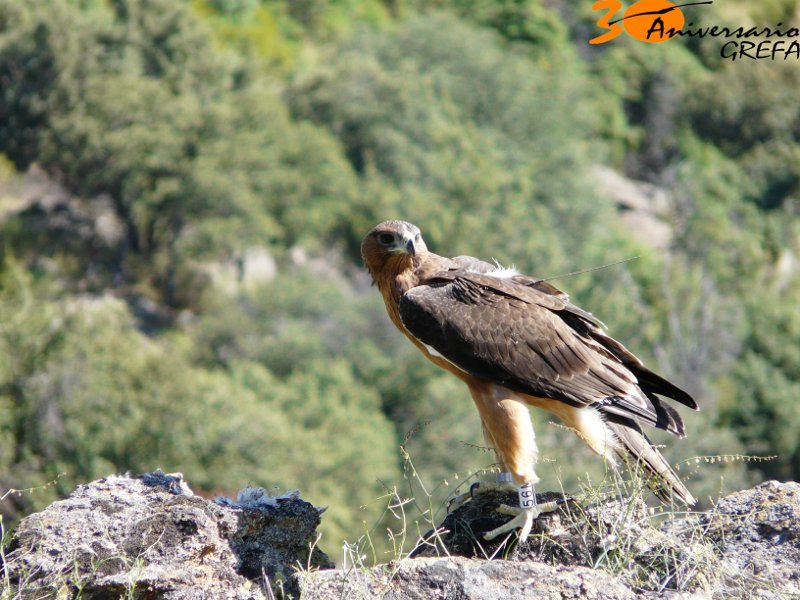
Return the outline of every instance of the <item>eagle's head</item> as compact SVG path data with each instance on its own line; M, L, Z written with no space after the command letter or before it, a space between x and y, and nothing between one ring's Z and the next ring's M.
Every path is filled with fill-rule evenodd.
M379 274L386 273L387 269L393 273L399 273L407 269L412 268L423 260L428 251L418 227L408 222L397 220L389 220L381 223L368 232L361 243L361 252L364 263L375 280Z

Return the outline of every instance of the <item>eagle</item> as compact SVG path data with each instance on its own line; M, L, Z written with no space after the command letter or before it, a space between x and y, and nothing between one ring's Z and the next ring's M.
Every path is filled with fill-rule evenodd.
M554 414L595 452L616 467L618 458L644 469L655 494L666 503L673 496L689 506L695 503L694 497L642 430L646 424L685 438L684 424L678 412L664 401L668 398L697 411L699 406L689 394L645 367L641 360L605 332L605 326L590 313L571 303L568 296L546 281L469 256L443 257L429 251L418 227L401 219L382 222L367 233L361 244L362 260L381 294L391 321L430 361L464 381L478 410L486 443L493 448L502 471L496 484L481 484L473 493L495 489L517 489L520 506L501 506L498 510L515 518L484 535L487 540L520 528L519 539L526 540L534 520L543 512L555 508L555 503L537 504L534 486L539 480L536 471L538 451L528 409L531 405Z

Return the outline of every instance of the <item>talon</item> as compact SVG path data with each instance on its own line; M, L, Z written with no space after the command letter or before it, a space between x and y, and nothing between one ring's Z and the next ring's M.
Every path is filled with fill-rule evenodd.
M497 507L496 512L507 515L514 516L518 515L522 509L503 504Z
M559 501L553 501L533 506L529 508L514 507L506 505L501 505L497 508L497 512L508 515L515 516L510 521L488 532L483 536L485 540L490 541L503 534L511 532L519 528L519 541L525 542L532 528L533 523L542 513L554 511L557 507Z
M469 495L470 493L470 498L474 498L475 493L481 486L480 482L475 482L470 486Z

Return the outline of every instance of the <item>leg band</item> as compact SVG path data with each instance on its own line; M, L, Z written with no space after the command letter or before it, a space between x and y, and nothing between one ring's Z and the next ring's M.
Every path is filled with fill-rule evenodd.
M527 483L519 487L518 491L519 499L519 505L521 508L528 509L536 506L536 498L532 483Z
M509 472L502 472L502 471L497 474L497 483L513 483L513 475Z

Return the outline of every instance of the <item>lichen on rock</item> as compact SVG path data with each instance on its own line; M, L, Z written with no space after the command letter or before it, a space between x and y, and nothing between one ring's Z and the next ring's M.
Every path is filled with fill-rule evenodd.
M291 571L296 564L333 567L322 551L312 548L320 511L298 497L288 498L283 502L255 507L223 506L194 495L180 475L155 472L136 477L113 475L79 487L68 497L21 521L6 552L6 573L13 587L24 597L139 598L162 598L171 600L230 599L257 599L271 597L266 586L274 586L273 592L297 592Z
M302 500L296 491L273 496L260 488L247 488L234 500L222 498L212 502L195 495L180 475L155 472L138 477L112 476L78 487L72 495L21 521L5 551L3 574L12 598L76 598L96 600L119 597L176 600L294 598L317 600L383 598L387 600L545 598L647 599L744 597L776 600L800 596L800 484L771 482L721 498L711 511L692 513L668 512L654 516L640 497L600 496L562 502L557 512L541 517L527 543L518 543L514 534L490 543L481 536L508 518L495 511L498 504L512 502L516 497L493 492L479 495L448 515L440 526L421 539L414 554L382 565L335 569L326 555L318 549L316 529L323 511ZM557 497L553 494L541 494L540 503Z

